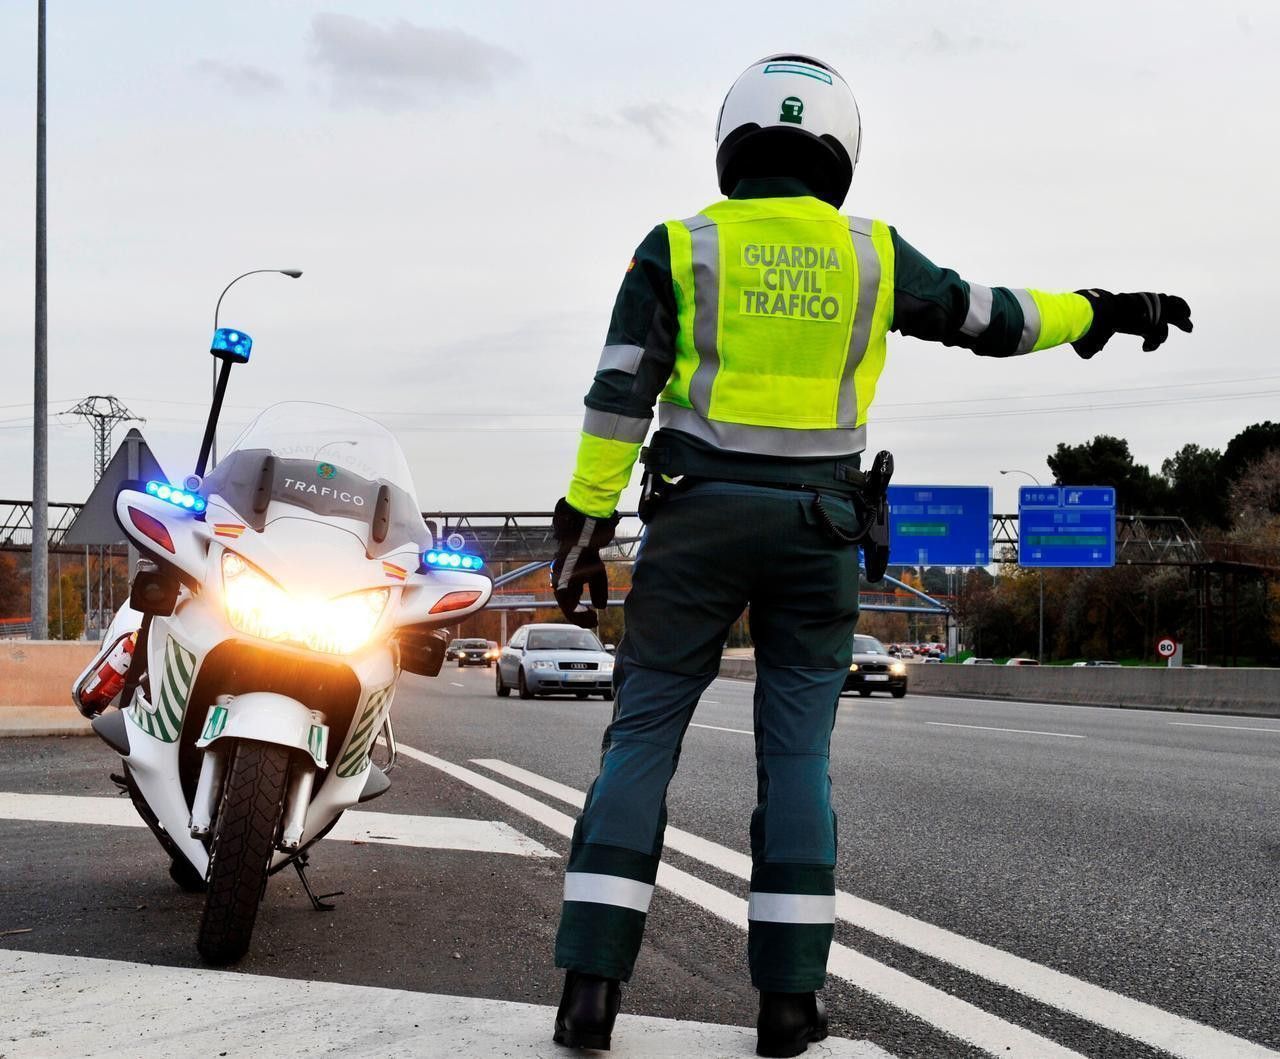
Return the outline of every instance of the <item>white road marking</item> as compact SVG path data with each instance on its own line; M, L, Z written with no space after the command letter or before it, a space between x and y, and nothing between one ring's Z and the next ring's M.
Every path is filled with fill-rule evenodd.
M1276 1058L1280 1053L1125 996L839 890L836 895L837 918L1098 1025L1188 1059L1219 1059L1225 1055L1245 1059ZM664 845L744 880L750 880L751 857L677 828L668 826ZM581 809L584 792L499 760L475 760L475 763Z
M754 735L754 731L696 723L691 722L690 727L749 735Z
M1274 734L1280 734L1280 728L1233 725L1209 723L1171 721L1167 724L1178 726L1187 726L1261 732L1270 732Z
M460 682L451 681L450 684L455 687L464 688L466 685Z
M965 724L950 722L924 721L927 725L1000 732L1049 736L1064 738L1082 739L1087 738L1083 735L1031 730L1025 730L979 725Z
M545 858L559 858L557 854L503 822L348 810L325 840L398 845L420 848L496 853ZM49 795L0 792L0 819L142 828L146 827L128 798Z
M563 1059L568 1053L551 1042L554 1008L531 1004L197 968L174 967L0 949L0 976L10 994L22 997L4 1021L5 1055L16 1057L112 1056L163 1059L176 1055L297 1054L300 1048L308 1055L376 1055L392 1058L446 1055L482 1059L500 1054ZM673 1055L722 1057L750 1055L754 1049L755 1029L621 1014L618 1019L610 1055L619 1059L656 1059ZM871 1042L828 1039L808 1053L832 1059L893 1059Z
M993 1015L969 1003L837 943L832 946L828 967L832 974L947 1033L989 1053L1011 1059L1080 1059L1079 1054L1035 1033ZM574 819L523 793L464 767L401 744L400 752L468 784L527 815L568 839L573 833ZM691 874L664 863L659 865L657 885L699 906L744 931L747 927L747 901ZM669 841L676 829L667 829ZM580 804L583 794L574 792Z
M699 700L701 703L714 704L719 704L721 700L713 700L704 698Z

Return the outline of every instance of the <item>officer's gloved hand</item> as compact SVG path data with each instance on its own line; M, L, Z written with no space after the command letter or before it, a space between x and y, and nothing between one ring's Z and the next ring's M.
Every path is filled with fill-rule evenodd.
M551 584L557 602L568 621L583 628L595 628L598 624L597 611L607 606L609 586L606 571L599 552L613 540L618 520L616 512L607 519L585 516L562 498L557 503L553 519L553 534L558 543L557 554L551 565ZM591 608L580 605L585 585L590 590Z
M1188 303L1180 297L1150 292L1112 294L1098 289L1076 291L1088 300L1093 310L1093 322L1089 331L1072 345L1079 356L1087 360L1099 351L1115 333L1140 335L1144 338L1143 351L1153 351L1168 338L1170 324L1187 333L1193 331Z

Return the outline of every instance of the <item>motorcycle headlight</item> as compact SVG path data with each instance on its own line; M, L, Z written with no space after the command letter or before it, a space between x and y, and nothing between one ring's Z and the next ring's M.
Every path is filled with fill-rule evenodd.
M295 643L315 651L333 654L347 654L357 650L369 641L385 609L390 593L388 588L372 589L317 603L296 600L262 572L235 553L225 550L222 557L223 591L228 620L237 631L266 640Z

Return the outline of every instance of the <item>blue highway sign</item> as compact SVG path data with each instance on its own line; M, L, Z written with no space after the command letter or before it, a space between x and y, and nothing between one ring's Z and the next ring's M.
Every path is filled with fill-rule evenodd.
M1115 563L1115 534L1116 518L1115 489L1110 487L1040 486L1023 486L1019 492L1019 565L1026 567L1113 567Z
M890 565L932 565L966 567L989 565L993 502L991 487L890 485L888 492L890 511Z

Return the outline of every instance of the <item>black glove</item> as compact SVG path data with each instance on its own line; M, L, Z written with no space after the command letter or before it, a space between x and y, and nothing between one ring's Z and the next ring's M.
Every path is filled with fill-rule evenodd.
M1114 294L1098 289L1076 291L1088 300L1093 310L1093 322L1087 334L1072 344L1078 355L1085 359L1092 358L1115 333L1140 335L1144 338L1143 351L1153 351L1168 338L1170 324L1187 333L1193 331L1188 303L1180 297L1150 292Z
M584 628L595 628L598 624L597 611L607 606L609 585L600 550L613 540L618 521L616 512L607 519L589 517L576 510L562 497L556 504L552 527L558 546L557 554L551 565L551 583L555 598L566 618L572 623ZM581 605L584 585L590 589L591 609Z

